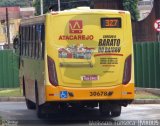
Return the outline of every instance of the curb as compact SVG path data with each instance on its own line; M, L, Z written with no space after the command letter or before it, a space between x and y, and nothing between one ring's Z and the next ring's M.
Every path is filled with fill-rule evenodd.
M136 99L131 103L134 104L160 104L160 99ZM25 102L25 98L23 97L0 97L0 102Z
M156 95L160 95L160 89L156 88L142 88L138 87L137 86L136 91L145 91Z
M23 97L0 97L0 102L24 102L25 100L25 98Z
M160 104L160 99L137 99L133 101L132 104Z

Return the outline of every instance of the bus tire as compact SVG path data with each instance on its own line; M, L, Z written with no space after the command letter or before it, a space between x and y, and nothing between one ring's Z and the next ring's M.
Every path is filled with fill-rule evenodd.
M35 103L34 103L31 101L27 99L25 99L27 108L32 110L35 109L36 109L36 107Z
M38 86L36 82L35 87L35 93L36 107L36 113L38 118L43 118L44 117L44 113L42 111L42 105L39 105L39 101L38 90Z
M121 115L121 105L116 104L112 104L111 110L111 114L113 117L117 117Z
M110 116L110 103L103 101L104 102L100 102L99 105L100 114L103 116Z

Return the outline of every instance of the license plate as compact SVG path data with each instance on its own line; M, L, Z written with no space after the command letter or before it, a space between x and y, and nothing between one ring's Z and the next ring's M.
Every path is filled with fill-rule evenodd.
M95 75L84 75L86 76L82 76L81 79L84 81L94 81L99 80L99 76Z

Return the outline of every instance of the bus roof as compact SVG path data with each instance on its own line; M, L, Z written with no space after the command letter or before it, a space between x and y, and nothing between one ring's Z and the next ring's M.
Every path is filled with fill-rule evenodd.
M53 11L49 13L39 16L37 16L30 18L22 19L21 21L21 25L27 25L40 23L44 23L45 21L46 14L47 15L66 15L70 14L68 15L75 14L81 14L85 13L86 14L91 13L98 14L102 13L100 14L104 13L111 14L129 14L129 12L127 11L122 10L118 10L102 9L91 9L88 7L77 7L77 8L65 10L63 11Z
M21 21L20 25L29 25L33 24L44 23L45 21L45 15L41 15L43 16L37 16L29 18L23 19Z
M78 13L104 13L113 14L117 14L122 13L129 14L129 12L127 11L122 10L118 10L104 9L91 9L88 7L79 7L75 8L62 11L57 12L59 11L54 11L50 13L52 14L56 13L61 14L68 14L75 13L73 14Z

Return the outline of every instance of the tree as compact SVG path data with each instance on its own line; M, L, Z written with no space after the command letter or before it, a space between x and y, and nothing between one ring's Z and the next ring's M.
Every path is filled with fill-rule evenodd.
M63 10L78 7L76 6L81 6L85 5L88 6L90 5L90 1L92 0L61 0L61 10ZM57 3L58 0L43 0L44 12L45 13L49 11L49 9L51 9L55 11L59 10L58 9L58 3L57 5L58 1ZM36 0L33 5L34 5L34 6L36 9L36 15L39 15L40 13L40 0Z
M39 15L40 13L40 0L35 0L35 2L33 4L34 8L35 6L36 11L36 15Z
M67 9L74 8L78 6L90 6L91 2L95 1L93 0L61 0L61 10ZM122 0L124 8L124 10L126 10L130 11L132 19L133 20L138 20L139 16L139 11L138 13L137 5L139 0ZM55 11L59 9L58 8L57 1L59 0L43 0L44 9L44 13L48 12L50 7ZM37 11L36 15L39 15L40 13L40 0L35 0L34 6L36 9L36 13Z
M58 0L43 0L43 7L44 13L48 12L49 9L51 5L52 5L58 2L56 1ZM40 15L40 0L35 0L33 4L33 5L36 9L36 15Z
M31 2L28 1L30 0L0 0L0 6L2 7L6 6L4 7L9 6L18 6L23 7L30 6Z
M132 20L136 20L137 21L139 17L139 12L137 7L138 1L139 0L123 0L123 3L124 9L130 11Z

